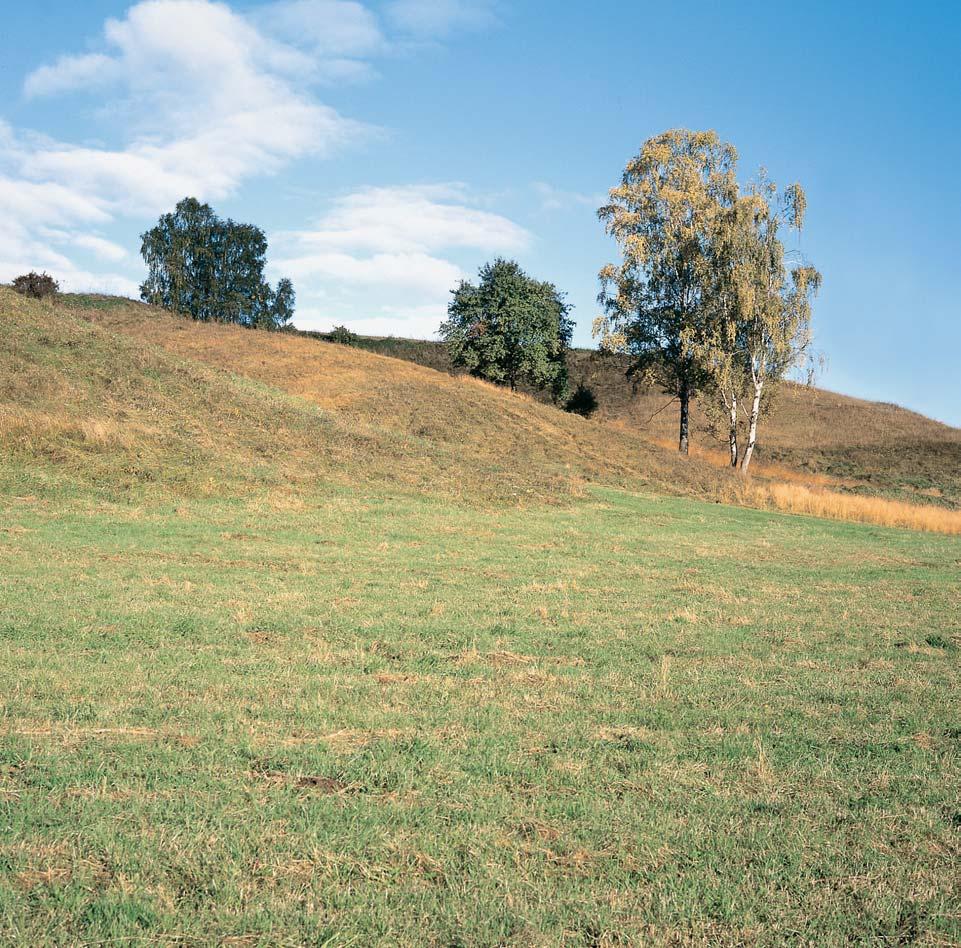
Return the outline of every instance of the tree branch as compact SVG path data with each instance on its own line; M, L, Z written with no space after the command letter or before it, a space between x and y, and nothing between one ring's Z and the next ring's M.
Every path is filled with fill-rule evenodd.
M669 407L678 400L678 396L674 396L670 401L653 413L645 423L645 427L658 415Z

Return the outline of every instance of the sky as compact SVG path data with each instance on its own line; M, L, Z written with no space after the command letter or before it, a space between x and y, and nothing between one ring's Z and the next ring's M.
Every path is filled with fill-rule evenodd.
M775 182L802 182L809 200L800 250L825 276L814 314L816 348L825 361L819 384L834 391L897 403L961 427L961 263L961 4L943 2L653 3L474 0L289 0L217 3L206 0L39 0L3 11L0 37L0 282L31 269L48 270L68 290L95 290L136 296L143 275L138 236L185 195L208 201L223 215L260 225L269 237L269 277L291 276L298 294L296 325L321 330L343 323L357 332L430 338L444 317L451 289L496 255L517 259L532 276L555 283L574 307L576 345L591 345L599 268L618 257L595 212L645 139L669 128L713 129L737 147L745 183L763 165Z

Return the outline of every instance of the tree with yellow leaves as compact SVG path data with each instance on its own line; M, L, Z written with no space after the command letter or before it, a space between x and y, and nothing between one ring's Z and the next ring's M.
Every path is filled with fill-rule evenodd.
M697 359L709 367L716 400L708 405L708 414L716 419L722 411L727 425L731 464L747 473L756 445L759 420L779 384L792 369L811 363L811 328L812 302L823 278L811 264L800 261L789 267L780 232L784 226L802 229L807 199L799 183L779 191L762 170L758 178L729 210L724 224L717 229L716 260L718 264L714 316L710 331L701 335L695 345ZM740 453L739 433L746 427L746 444Z
M735 173L737 154L732 145L721 142L716 133L673 129L648 140L626 167L621 184L610 191L610 201L597 212L621 250L623 262L602 268L599 301L605 310L594 326L604 348L632 355L631 373L658 382L680 402L679 451L687 455L689 447L691 401L713 381L717 310L725 232L739 197Z
M779 382L810 358L812 301L822 281L816 268L804 262L789 267L780 232L785 227L802 228L806 205L804 190L796 183L780 192L763 172L742 194L736 178L737 152L731 144L722 143L716 133L674 129L649 139L626 167L621 184L610 191L610 201L597 212L621 250L623 262L602 268L599 301L605 311L593 327L604 348L632 355L630 373L660 385L680 402L679 451L689 451L691 401L699 394L709 394L706 413L717 423L722 417L728 429L732 466L748 471L757 441L759 420ZM740 452L740 430L746 429L746 443Z

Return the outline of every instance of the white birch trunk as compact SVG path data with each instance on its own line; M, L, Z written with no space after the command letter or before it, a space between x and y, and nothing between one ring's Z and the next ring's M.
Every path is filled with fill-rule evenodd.
M745 474L748 470L755 446L761 396L764 381L754 380L754 393L751 410L748 437L748 441L741 464L741 472Z
M728 407L730 412L729 435L731 463L733 468L737 468L738 460L737 419L737 393L733 393Z
M688 455L689 451L689 422L690 400L690 389L686 380L681 383L679 396L680 401L679 452L683 455Z

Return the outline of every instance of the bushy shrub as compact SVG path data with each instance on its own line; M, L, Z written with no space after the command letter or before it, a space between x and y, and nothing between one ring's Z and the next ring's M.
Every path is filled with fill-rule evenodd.
M359 339L358 335L344 326L336 326L328 335L329 341L348 346L357 346Z
M564 407L566 411L584 416L589 417L598 409L598 402L593 390L581 383L567 401Z
M12 281L13 290L22 295L35 299L43 299L55 296L59 291L59 283L51 276L45 272L41 274L32 271L28 274L19 276Z

